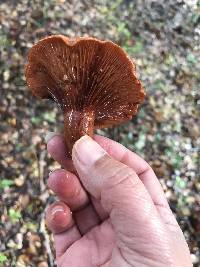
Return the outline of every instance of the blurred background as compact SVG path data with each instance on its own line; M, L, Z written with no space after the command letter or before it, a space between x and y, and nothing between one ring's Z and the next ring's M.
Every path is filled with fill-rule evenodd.
M138 115L130 122L114 128L98 131L99 134L108 136L136 152L149 162L158 176L173 211L183 231L190 248L192 261L196 267L200 265L200 180L199 176L200 168L200 162L198 157L200 141L199 121L200 115L198 107L200 103L199 93L200 77L200 1L190 0L165 0L160 1L146 0L79 0L66 1L62 0L37 1L17 0L0 1L0 161L0 266L13 266L17 267L32 266L42 267L55 266L54 259L54 252L51 236L45 227L44 216L44 208L53 201L54 196L46 186L46 180L50 171L59 167L47 153L44 135L49 131L62 131L62 115L54 103L47 101L38 101L28 90L25 82L24 71L27 53L34 43L41 38L51 34L63 34L71 37L78 36L92 36L102 39L109 39L123 47L136 62L138 75L146 89L147 95L145 102L141 107Z

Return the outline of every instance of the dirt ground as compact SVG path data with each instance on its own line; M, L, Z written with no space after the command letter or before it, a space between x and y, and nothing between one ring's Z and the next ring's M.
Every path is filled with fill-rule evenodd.
M38 267L55 266L54 259L52 237L45 227L44 212L47 205L56 198L46 185L46 180L50 171L59 167L47 153L44 137L48 131L57 131L62 132L62 115L54 103L47 101L40 101L33 97L25 84L24 69L28 50L38 39L51 34L63 34L71 37L88 35L103 39L109 39L119 44L135 59L138 73L147 93L147 97L137 116L130 122L114 128L98 131L99 134L108 136L135 151L149 162L159 178L171 207L183 231L190 248L192 261L196 267L200 265L200 176L200 163L199 156L200 134L199 90L200 80L200 1L190 0L169 0L165 1L141 0L92 0L48 1L10 0L0 2L0 158L0 266L19 267L29 266Z

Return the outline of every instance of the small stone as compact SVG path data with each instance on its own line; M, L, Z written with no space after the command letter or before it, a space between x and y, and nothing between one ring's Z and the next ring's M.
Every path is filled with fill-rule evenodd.
M184 206L181 210L183 215L186 216L190 216L191 214L191 212L189 208L185 207Z
M24 194L26 195L21 195L19 196L19 200L20 206L24 209L27 207L30 201L30 198L28 194Z
M19 177L14 180L16 186L21 187L24 183L24 176L21 174Z
M197 264L199 261L198 262L198 258L195 254L191 254L191 259L193 264Z
M9 70L5 70L3 73L3 75L4 81L8 81L10 77L10 71Z
M177 12L173 20L173 29L179 29L177 28L182 27L184 19L183 15L179 12Z
M12 17L17 17L18 15L15 9L12 13Z
M30 261L29 257L25 254L21 254L18 258L18 265L17 266L23 267L27 266L26 263L27 265Z
M187 199L187 203L195 203L195 198L192 196L188 196Z
M7 242L7 247L11 248L13 248L11 249L16 248L16 242L15 244L14 239L13 241L12 239Z
M36 9L32 11L31 16L33 19L37 20L42 18L43 16L43 12L42 11L37 9L36 11Z
M166 183L168 187L173 187L173 181L171 180L167 180Z
M22 233L17 233L16 238L16 243L17 249L22 249L23 245L23 237Z
M12 126L16 126L16 118L9 118L8 121L8 123Z
M37 135L34 135L32 138L32 144L35 145L36 145L42 141L41 137Z
M165 191L165 197L166 195L167 199L170 199L172 197L172 193L169 189L166 193Z
M48 263L44 261L42 262L41 262L36 266L39 267L48 267Z
M37 255L37 249L34 244L30 243L28 248L27 249L27 253L35 256Z

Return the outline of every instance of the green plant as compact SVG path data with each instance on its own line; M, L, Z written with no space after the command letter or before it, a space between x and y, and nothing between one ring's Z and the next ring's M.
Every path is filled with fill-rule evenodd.
M0 47L6 47L10 45L11 45L11 40L7 38L8 37L4 34L1 34L0 32Z
M146 135L143 133L142 132L139 136L138 141L134 143L134 147L138 150L142 150L145 146L146 142Z
M27 210L29 213L32 213L34 208L32 203L28 205Z
M108 6L103 6L99 8L99 12L104 15L108 16L112 14L116 9L118 9L121 4L122 4L123 0L118 0L114 1L110 1Z
M136 55L140 54L144 49L143 43L141 42L142 41L138 39L133 46L131 46L128 44L128 40L123 46L123 47L127 53L133 56Z
M31 118L31 122L36 125L37 125L41 124L44 120L50 122L50 123L54 123L56 118L56 114L54 110L53 111L49 111L42 113L39 117L39 115L34 116Z
M37 229L37 225L33 222L28 222L24 225L25 227L25 228L31 231L36 231Z
M44 112L42 117L43 117L44 120L46 120L51 123L55 122L56 116L56 115L55 111L47 111L49 112Z
M195 65L197 63L197 59L194 54L190 53L186 56L188 57L186 58L188 63L192 65Z
M10 208L8 212L9 217L12 223L15 223L19 221L22 217L21 212L17 210L13 209L15 208Z
M4 189L9 187L13 185L14 183L12 180L8 179L3 179L1 180L0 181L0 189Z
M121 37L127 40L129 40L131 37L131 33L128 29L125 23L120 21L118 21L116 27L117 32L120 36L121 34Z
M169 53L166 57L165 60L165 64L171 66L173 66L176 61L174 55Z
M187 205L187 200L186 196L182 195L179 195L178 199L178 203L177 204L178 208L181 208Z
M2 253L0 253L0 266L3 266L3 262L4 264L8 259L6 255Z
M37 116L33 116L35 117L31 117L31 123L36 124L34 125L38 125L42 123L42 118Z
M177 187L182 189L186 188L186 183L180 176L176 176L175 185Z

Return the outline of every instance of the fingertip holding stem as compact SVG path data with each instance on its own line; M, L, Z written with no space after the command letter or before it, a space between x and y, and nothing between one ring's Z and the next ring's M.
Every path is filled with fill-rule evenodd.
M77 141L76 142L73 148L72 154L72 158L74 161L79 163L79 165L87 166L87 168L93 165L94 163L107 154L105 150L90 137L88 135L84 135Z
M50 143L50 140L54 138L55 136L60 135L58 133L54 132L47 132L47 133L44 137L46 143L47 145L49 141Z
M65 141L63 136L57 133L53 132L48 132L45 138L45 140L47 144L47 149L50 155L62 166L69 171L74 172L75 172L75 170L71 160L67 155L68 155L68 153Z
M78 140L75 144L73 148L72 155L72 159L75 167L79 175L81 181L88 192L93 196L98 199L100 195L102 184L104 180L104 176L108 173L104 168L105 166L106 170L109 164L110 167L110 157L104 149L89 136L85 135Z

